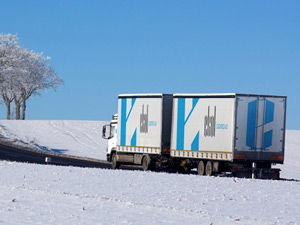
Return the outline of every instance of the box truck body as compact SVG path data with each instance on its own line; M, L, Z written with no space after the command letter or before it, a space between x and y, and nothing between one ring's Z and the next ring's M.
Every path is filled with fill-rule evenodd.
M286 97L282 96L247 95L237 94L198 94L193 95L187 94L174 94L171 147L171 157L183 157L226 161L243 160L262 161L266 160L283 164L285 130Z
M160 94L141 94L137 95L119 95L118 102L118 127L119 131L117 141L117 152L130 152L152 154L162 154L164 153L169 154L170 146L171 125L172 105L172 95Z

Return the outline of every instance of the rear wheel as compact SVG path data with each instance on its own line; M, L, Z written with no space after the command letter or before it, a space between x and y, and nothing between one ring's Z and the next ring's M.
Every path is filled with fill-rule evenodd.
M203 176L205 173L205 165L204 161L200 160L202 161L199 161L197 170L199 175Z
M212 176L213 174L213 170L212 163L213 162L209 161L206 163L205 172L207 176Z
M117 160L116 153L113 153L111 161L112 161L112 169L118 169L120 166L120 164Z

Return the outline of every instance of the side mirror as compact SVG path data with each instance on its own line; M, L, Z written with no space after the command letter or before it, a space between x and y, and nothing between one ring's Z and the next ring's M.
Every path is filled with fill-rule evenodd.
M110 125L104 125L102 131L102 138L106 139L110 139L111 138L111 134L110 129L111 129ZM108 126L108 130L107 128Z

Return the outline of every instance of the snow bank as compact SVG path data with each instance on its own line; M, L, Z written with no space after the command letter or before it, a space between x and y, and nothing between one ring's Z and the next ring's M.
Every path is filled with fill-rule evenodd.
M241 179L210 177L203 177L195 175L185 175L147 172L139 171L110 170L38 165L17 163L0 162L0 169L1 173L0 180L0 223L7 224L297 224L300 220L299 208L300 204L300 182Z

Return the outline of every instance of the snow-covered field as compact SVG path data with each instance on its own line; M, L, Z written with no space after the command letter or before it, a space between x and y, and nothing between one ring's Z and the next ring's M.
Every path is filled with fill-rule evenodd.
M0 161L0 224L300 224L300 182L294 181L277 181L211 177L203 177L195 175L187 175L134 171L81 168L30 164ZM33 146L37 148L92 158L105 159L106 141L101 138L102 125L106 122L67 121L0 121L0 138L7 139L19 144ZM285 164L281 166L281 177L292 179L300 179L299 149L300 143L300 131L287 131L286 138L286 145Z
M7 224L212 224L300 224L300 182L255 180L211 177L202 177L194 175L187 175L156 173L137 171L116 171L110 170L52 166L33 165L17 163L0 162L0 169L1 173L0 180L1 185L0 200L0 223Z

